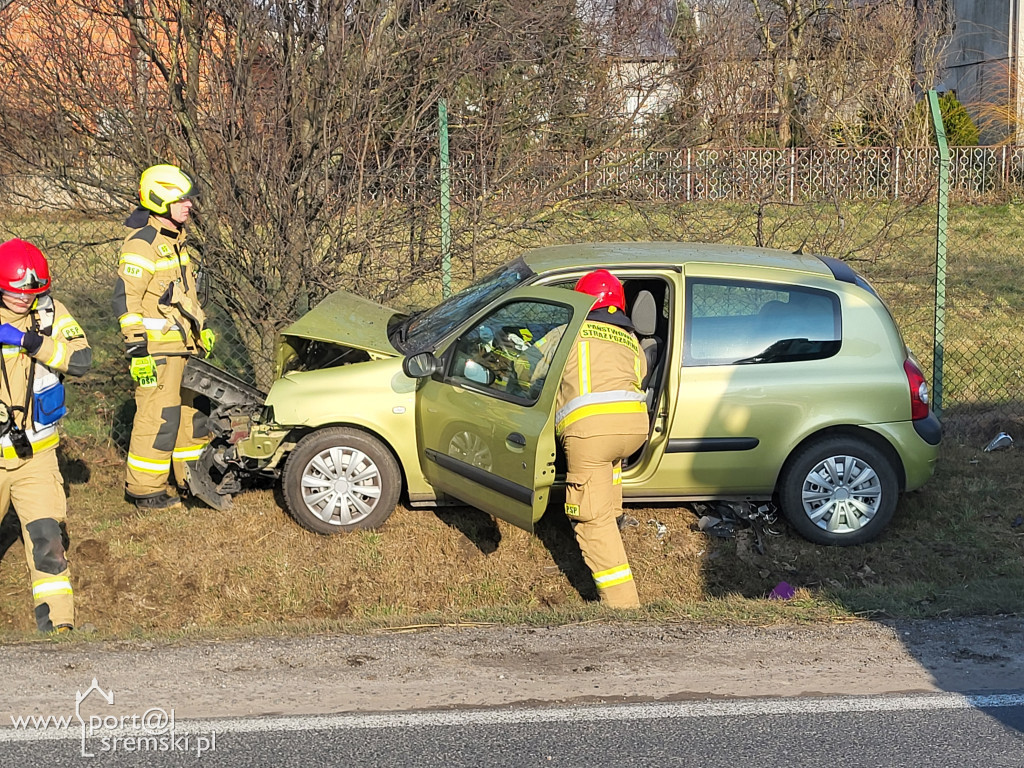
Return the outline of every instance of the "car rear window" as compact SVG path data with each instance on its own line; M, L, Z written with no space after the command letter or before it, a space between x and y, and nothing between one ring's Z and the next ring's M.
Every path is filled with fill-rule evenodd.
M799 286L790 286L766 283L712 279L692 279L688 281L684 335L684 365L699 366L776 363L827 358L837 353L841 345L841 315L839 298L831 292Z

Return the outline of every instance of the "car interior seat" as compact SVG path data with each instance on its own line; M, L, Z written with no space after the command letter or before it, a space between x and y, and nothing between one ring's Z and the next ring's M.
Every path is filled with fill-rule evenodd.
M797 336L800 323L799 311L794 304L776 300L772 300L765 303L757 313L758 327L754 335L757 340L756 346L759 350L772 345L780 340Z
M647 362L647 374L641 382L641 388L646 391L647 401L647 408L651 418L652 427L661 370L660 365L664 350L664 345L659 333L659 321L663 326L667 325L667 318L662 317L658 300L652 291L642 287L629 302L630 318ZM631 467L642 457L646 448L646 444L622 462L623 468ZM661 327L660 332L667 338L667 327ZM635 285L626 288L637 288L641 286Z
M758 312L758 317L760 320L773 321L777 321L788 317L791 307L782 301L772 300L765 303Z
M647 290L641 290L633 301L630 317L647 361L647 374L641 384L642 388L648 390L649 396L656 387L657 364L659 360L661 349L660 341L655 336L657 327L658 307L653 294Z

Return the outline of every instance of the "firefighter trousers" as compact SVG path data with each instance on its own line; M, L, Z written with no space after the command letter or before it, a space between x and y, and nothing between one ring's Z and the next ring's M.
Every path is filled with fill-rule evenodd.
M176 486L186 488L188 466L198 459L209 440L207 418L193 407L195 393L181 387L187 356L154 356L157 374L155 385L137 386L135 395L136 409L128 455L126 477L126 491L130 496L138 498L157 495L174 489L169 487L172 466Z
M26 556L30 574L37 626L40 632L49 632L61 625L74 626L74 602L66 551L66 498L55 449L48 449L36 455L15 469L0 469L0 509L6 510L12 504L20 521Z
M647 439L646 434L631 435L604 435L588 437L563 437L563 445L567 460L565 512L574 525L574 531L584 559L592 573L601 602L613 608L639 608L638 595L616 520L622 509L621 460L639 449Z

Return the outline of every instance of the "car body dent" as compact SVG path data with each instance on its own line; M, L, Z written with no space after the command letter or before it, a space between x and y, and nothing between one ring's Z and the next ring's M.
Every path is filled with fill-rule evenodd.
M315 307L283 331L282 335L328 342L383 355L399 355L388 339L388 325L400 312L346 291L338 291L329 295Z
M265 405L272 407L275 424L308 430L329 426L345 425L359 427L376 435L392 449L405 473L410 494L431 496L431 489L420 472L415 435L415 380L406 377L401 368L402 357L389 357L346 366L299 372L291 372L274 382Z

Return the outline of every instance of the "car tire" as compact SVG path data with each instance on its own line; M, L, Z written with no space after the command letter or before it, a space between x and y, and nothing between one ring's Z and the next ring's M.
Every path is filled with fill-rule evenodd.
M390 450L378 439L355 428L335 427L316 431L304 437L290 454L284 469L282 487L289 513L302 527L320 534L336 534L356 530L372 529L382 525L392 513L398 501L401 487L401 475L396 461Z
M821 438L804 446L791 456L783 471L778 488L780 508L787 520L804 538L819 544L842 546L860 545L875 539L890 522L897 504L898 490L897 471L890 457L866 440L851 435Z

